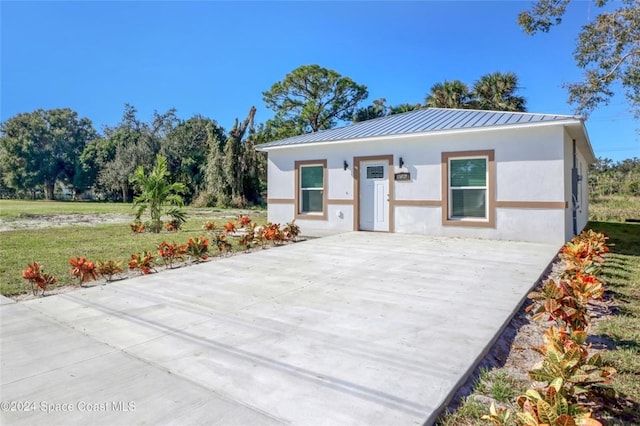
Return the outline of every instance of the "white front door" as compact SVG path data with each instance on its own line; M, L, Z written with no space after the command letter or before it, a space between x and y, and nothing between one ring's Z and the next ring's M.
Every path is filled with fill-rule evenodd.
M370 231L389 231L389 189L388 164L377 161L365 162L360 163L359 214L360 229Z

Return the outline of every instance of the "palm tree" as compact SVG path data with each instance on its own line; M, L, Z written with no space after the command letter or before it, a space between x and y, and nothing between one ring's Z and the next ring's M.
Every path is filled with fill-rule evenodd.
M518 79L515 73L511 72L504 73L496 72L482 76L474 85L472 93L474 98L473 107L477 109L504 111L526 111L526 98L514 94L518 89Z
M444 108L469 108L470 96L468 87L461 80L453 80L435 84L431 87L430 92L427 96L425 101L427 107Z
M417 110L423 107L419 104L404 103L395 106L391 106L389 109L388 115L392 115L399 114L416 110Z
M164 156L158 155L154 166L150 173L146 175L142 166L139 166L132 175L130 180L141 193L134 198L134 207L137 207L136 218L139 221L143 213L148 209L151 217L151 221L149 229L158 234L162 228L162 216L167 215L181 223L185 221L185 214L182 208L184 204L183 200L181 196L186 190L186 186L181 182L171 183L167 182L170 175L167 166L167 160Z

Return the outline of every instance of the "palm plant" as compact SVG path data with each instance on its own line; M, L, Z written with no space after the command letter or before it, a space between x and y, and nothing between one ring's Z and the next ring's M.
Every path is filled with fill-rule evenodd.
M526 111L526 98L514 94L518 89L518 79L515 73L509 72L504 73L498 72L483 75L474 85L472 93L474 99L473 104L474 108L485 110L508 111Z
M187 187L182 183L169 183L170 174L168 170L166 157L158 155L153 168L149 174L145 174L143 167L139 166L132 175L130 180L141 193L134 198L134 205L137 209L136 214L136 220L140 221L142 214L148 210L151 218L149 228L152 232L159 233L162 228L162 218L164 214L181 223L186 220L185 213L182 208L184 204L181 194L185 192Z
M468 87L461 80L453 80L435 84L431 87L430 92L427 96L425 101L427 107L444 108L469 108L470 94Z

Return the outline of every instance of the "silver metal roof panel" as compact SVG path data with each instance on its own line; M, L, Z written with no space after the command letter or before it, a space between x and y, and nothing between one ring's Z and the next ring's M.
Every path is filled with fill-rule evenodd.
M405 113L378 118L341 127L292 137L259 145L257 149L313 143L370 138L397 135L425 133L432 132L516 125L520 124L525 125L533 123L573 120L580 120L580 117L568 115L534 114L530 113L455 109L428 108Z

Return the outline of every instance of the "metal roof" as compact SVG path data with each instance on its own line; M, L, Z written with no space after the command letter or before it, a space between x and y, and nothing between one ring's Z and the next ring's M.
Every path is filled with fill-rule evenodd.
M571 121L578 121L582 118L569 115L537 114L530 113L456 109L426 108L405 113L383 117L332 129L305 134L259 145L257 149L262 150L266 148L345 140L353 140L398 135L405 135L468 129L524 125L529 125L546 122Z

